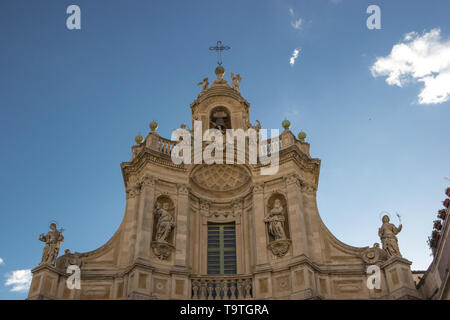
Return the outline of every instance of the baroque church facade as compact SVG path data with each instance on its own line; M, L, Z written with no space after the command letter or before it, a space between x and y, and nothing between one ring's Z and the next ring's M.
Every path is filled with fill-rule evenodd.
M340 241L327 229L318 212L316 197L321 161L310 156L310 144L305 141L305 134L301 133L296 137L289 129L289 121L283 121L284 131L279 135L276 148L273 140L267 139L267 155L277 149L279 156L279 171L272 175L260 175L261 168L268 165L259 162L252 164L175 164L170 155L177 142L158 136L156 122L150 124L151 131L145 138L137 136L130 161L121 164L126 194L126 207L124 217L117 231L105 245L93 251L82 253L67 251L57 259L59 244L63 239L62 234L53 225L51 232L38 238L45 243L42 262L34 269L28 299L210 299L217 300L240 299L420 299L410 268L411 262L402 257L398 248L396 234L401 231L401 226L396 227L386 219L379 230L382 246L353 247ZM225 69L219 65L215 71L217 78L210 86L207 77L200 84L203 89L191 105L192 121L202 121L202 132L210 128L227 129L261 129L250 122L250 105L239 92L240 75L233 76L231 85L224 79ZM67 280L72 275L68 271L68 266L77 266L80 272L81 284L79 289L68 289ZM374 288L367 285L369 266L378 266L380 286ZM208 146L202 141L202 150Z

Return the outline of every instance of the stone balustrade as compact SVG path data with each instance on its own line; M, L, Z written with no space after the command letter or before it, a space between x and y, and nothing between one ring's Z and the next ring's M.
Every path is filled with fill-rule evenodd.
M191 289L192 299L205 300L218 300L253 299L253 293L252 276L226 276L216 275L218 276L213 276L191 277L191 281L192 291Z
M302 151L309 155L309 144L307 143L298 141L290 131L283 131L277 139L270 139L264 140L260 143L258 147L259 155L264 157L270 156L274 151L276 152L288 147L293 144L296 144L300 149ZM147 139L146 146L154 150L166 155L170 156L172 151L174 147L178 142L167 139L162 137L155 133L150 133ZM202 149L203 149L212 142L202 141ZM138 145L134 153L138 153L143 148ZM225 150L227 145L224 137L224 141L223 145ZM194 140L192 136L191 146L195 145L194 144ZM246 139L246 147L248 147L248 136Z
M170 156L173 148L177 143L177 142L164 138L157 136L156 145L156 149L161 153L166 154Z

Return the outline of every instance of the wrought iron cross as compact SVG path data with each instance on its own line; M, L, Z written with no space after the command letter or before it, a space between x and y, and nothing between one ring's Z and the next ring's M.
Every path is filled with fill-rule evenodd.
M213 46L209 47L209 50L213 51L217 51L218 57L218 65L222 65L221 54L221 52L227 50L231 49L231 47L229 46L224 46L222 45L222 41L217 41L217 42L216 46Z

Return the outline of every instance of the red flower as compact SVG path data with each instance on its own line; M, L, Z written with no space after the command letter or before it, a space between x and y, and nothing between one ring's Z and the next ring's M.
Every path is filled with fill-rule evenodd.
M446 208L449 208L450 204L450 199L448 198L444 200L444 203L443 203Z

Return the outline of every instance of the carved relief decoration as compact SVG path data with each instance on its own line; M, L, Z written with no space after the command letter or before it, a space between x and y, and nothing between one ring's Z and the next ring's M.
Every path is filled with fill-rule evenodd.
M385 261L389 258L385 250L381 249L379 243L375 243L373 247L372 248L368 248L361 253L361 257L365 263L370 264L374 264L381 261Z
M199 213L204 217L222 220L231 219L238 217L242 214L243 206L243 200L234 200L227 204L216 204L212 205L211 201L205 200L199 200Z
M253 193L263 193L264 191L264 184L255 184L253 187Z
M79 267L83 266L82 265L82 259L81 261L80 253L76 252L75 253L71 253L69 249L66 249L64 255L60 256L56 261L56 269L62 272L66 272L68 266L71 265L75 265Z
M152 187L156 185L157 179L149 175L144 175L144 176L140 181L141 188L147 186Z
M214 165L206 165L201 167L195 171L192 178L195 183L202 188L212 191L217 191L221 192L230 191L241 188L249 182L250 177L246 170L239 166L220 164Z
M177 186L179 195L180 194L187 194L189 193L189 189L188 185L184 184L180 184L178 185Z
M131 185L126 189L127 199L133 198L139 195L141 189L139 184L137 183Z

